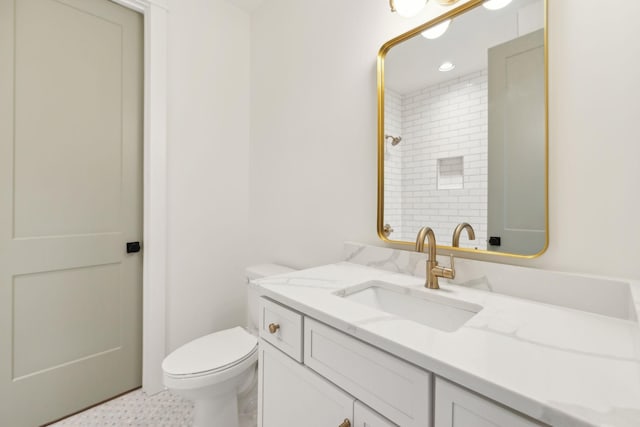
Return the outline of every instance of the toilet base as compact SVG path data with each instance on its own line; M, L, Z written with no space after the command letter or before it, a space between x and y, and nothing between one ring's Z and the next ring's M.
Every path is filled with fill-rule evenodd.
M239 427L238 394L244 398L247 390L255 385L257 362L254 362L240 374L218 383L214 383L203 387L195 388L169 388L170 391L185 398L194 402L194 418L193 427Z

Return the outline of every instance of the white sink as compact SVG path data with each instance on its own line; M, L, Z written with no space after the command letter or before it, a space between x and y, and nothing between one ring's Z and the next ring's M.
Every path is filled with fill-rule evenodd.
M350 301L370 307L399 317L417 322L447 332L454 332L481 310L481 306L441 296L380 281L371 281L336 292L336 294Z

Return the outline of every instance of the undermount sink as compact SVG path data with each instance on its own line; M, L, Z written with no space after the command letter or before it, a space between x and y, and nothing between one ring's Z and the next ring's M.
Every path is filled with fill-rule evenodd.
M481 306L422 291L404 287L385 282L374 281L361 284L336 292L337 295L350 301L370 307L401 318L410 320L447 332L454 332L481 310Z

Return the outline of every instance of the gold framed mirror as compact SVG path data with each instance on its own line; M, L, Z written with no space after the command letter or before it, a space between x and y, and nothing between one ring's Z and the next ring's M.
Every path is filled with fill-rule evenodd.
M439 248L472 253L489 253L522 258L532 258L542 254L548 246L548 135L547 0L523 0L497 1L471 0L439 17L385 43L378 53L378 195L377 230L380 238L389 243L413 245L420 227L429 226L434 230ZM459 223L469 223L475 231L476 240L469 240L465 232L459 242L459 247L453 247L453 233ZM508 3L503 8L495 9L497 3Z

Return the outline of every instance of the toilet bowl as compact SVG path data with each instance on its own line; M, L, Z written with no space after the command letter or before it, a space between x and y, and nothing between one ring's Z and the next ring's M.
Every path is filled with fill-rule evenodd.
M257 379L258 340L257 335L257 292L249 286L248 298L249 308L247 329L239 326L213 333L196 339L175 350L165 358L162 364L164 384L170 391L194 402L194 427L238 427L238 395L247 393L249 389L256 387ZM290 272L289 268L273 264L264 264L258 266L250 267L246 270L247 280Z

